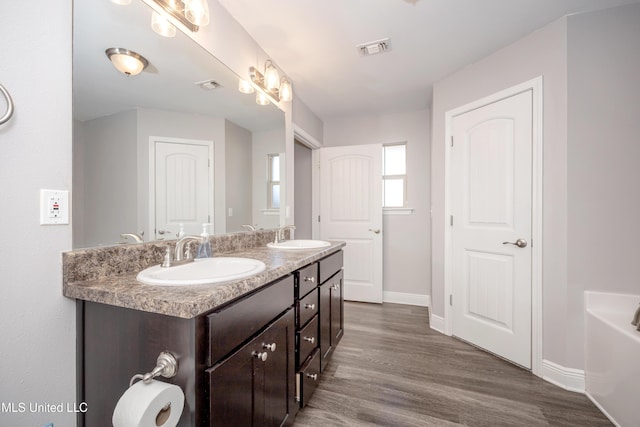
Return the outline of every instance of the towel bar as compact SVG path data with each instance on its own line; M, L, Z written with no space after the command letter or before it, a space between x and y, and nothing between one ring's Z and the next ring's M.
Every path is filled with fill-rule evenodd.
M13 113L14 108L13 101L10 95L6 89L0 83L0 91L4 96L6 100L7 105L7 109L5 114L0 119L0 125L1 125L7 122L11 117Z

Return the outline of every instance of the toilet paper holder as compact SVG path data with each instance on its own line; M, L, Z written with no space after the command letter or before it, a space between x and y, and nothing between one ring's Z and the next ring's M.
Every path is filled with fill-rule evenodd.
M157 359L156 365L152 371L145 374L137 374L132 377L129 384L130 388L138 378L145 383L148 383L157 376L161 376L167 378L172 378L178 373L178 363L176 358L170 352L161 352Z

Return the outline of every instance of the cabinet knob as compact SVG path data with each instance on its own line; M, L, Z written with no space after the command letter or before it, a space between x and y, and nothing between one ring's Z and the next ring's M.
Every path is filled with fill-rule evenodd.
M315 283L315 277L313 276L309 277L304 277L304 281L309 281L307 282Z
M251 354L256 358L264 362L267 360L268 356L267 352L257 352L255 351Z
M263 348L272 351L270 352L275 352L276 348L276 344L275 342L270 344L263 343Z
M304 337L303 339L308 342L313 344L315 341L315 337Z
M340 285L338 284L334 284L333 286L332 284L332 289L336 291L340 289Z
M307 378L311 379L312 380L317 381L318 377L318 374L316 373L314 374L306 374Z
M315 308L315 304L306 304L305 307L305 309L309 309L314 310Z

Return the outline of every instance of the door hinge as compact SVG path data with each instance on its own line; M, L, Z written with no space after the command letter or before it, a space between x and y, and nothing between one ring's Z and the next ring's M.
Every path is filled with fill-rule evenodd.
M210 223L211 223L211 217L209 214L208 217L207 222Z
M451 215L450 218L450 226L453 226L454 221L453 219L453 215Z
M449 302L450 306L453 306L453 296L454 295L450 294Z
M317 220L319 223L321 220L320 217L321 219L320 215L318 215Z
M454 145L454 140L453 136L451 136L450 141L450 146L453 147Z

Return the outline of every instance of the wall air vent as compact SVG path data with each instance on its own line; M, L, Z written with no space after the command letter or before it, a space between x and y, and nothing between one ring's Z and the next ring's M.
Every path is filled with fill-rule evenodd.
M360 56L368 56L377 54L385 52L391 50L391 46L389 38L379 40L375 41L361 44L356 46Z
M213 90L221 86L220 84L213 80L204 80L206 81L202 81L194 83L196 85L205 90Z

